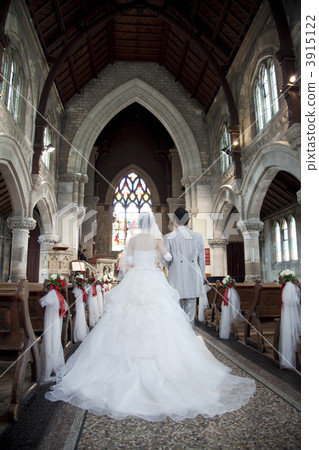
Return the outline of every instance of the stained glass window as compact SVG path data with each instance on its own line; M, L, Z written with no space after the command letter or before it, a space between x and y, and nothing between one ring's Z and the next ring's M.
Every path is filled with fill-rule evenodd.
M126 240L130 233L130 230L136 222L140 212L152 211L152 198L151 191L143 179L134 172L132 172L122 178L122 179L116 188L113 199L113 213L112 236L112 251L119 251L123 250Z

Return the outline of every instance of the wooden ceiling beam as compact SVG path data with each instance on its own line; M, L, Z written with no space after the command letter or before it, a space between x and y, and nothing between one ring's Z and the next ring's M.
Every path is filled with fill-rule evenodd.
M200 0L195 0L193 3L193 7L191 13L191 19L194 20L197 14L198 9L200 2Z
M224 19L223 25L227 27L232 34L237 37L238 33L236 30L234 30ZM202 21L206 22L208 27L210 27L211 30L212 24L203 14L199 13L199 17L200 16ZM211 9L209 5L207 5L207 8L211 11L213 15L215 15L218 24L219 19L219 15L215 13L215 11ZM224 39L229 40L229 39L221 30L219 33L223 38ZM231 40L230 42L233 47L234 44ZM223 6L223 3L221 3L221 6ZM210 32L213 34L213 31ZM229 9L227 12L229 13ZM240 24L243 25L243 23Z
M227 12L230 17L242 26L244 25L244 22L236 15L229 9L228 12ZM213 12L211 13L215 14L217 18L218 16L215 12L205 0L204 1L205 5ZM216 0L219 4L222 9L223 9L224 5L224 2L219 0ZM248 17L249 14L249 11L245 11L245 13ZM226 25L229 27L231 26L227 23Z
M64 42L66 46L68 43L68 38L66 34L66 31L61 11L58 0L54 0L54 4L56 9L56 12L60 29L64 38ZM75 91L79 94L81 91L80 87L78 82L77 75L74 65L72 55L72 53L70 53L67 58L71 74L75 88Z
M94 48L91 34L90 33L87 37L87 43L89 52L89 56L91 64L91 70L94 78L97 79L98 77L98 73L96 63ZM83 1L84 23L86 27L88 24L87 16L89 11L88 8L88 2L87 0L83 0Z
M115 54L114 35L112 31L112 22L110 21L108 21L106 25L107 29L108 42L109 46L109 61L112 65L114 63L115 59ZM109 4L108 13L112 12Z
M214 31L214 33L212 39L214 41L215 41L219 33L224 21L226 13L227 13L229 6L230 0L226 0L224 3L223 7L222 12L220 15L219 20Z
M186 39L184 43L184 46L181 54L180 59L179 65L177 73L175 77L175 81L179 81L180 76L185 62L185 58L189 47L190 40L188 39Z
M236 0L232 0L234 4L236 4L242 11L242 12L248 16L249 16L250 12L239 2Z
M190 20L181 9L175 6L175 10L177 10L179 15L186 24L189 30L195 30L194 34L205 38L209 43L216 51L224 56L224 61L228 61L228 56L223 50L217 43L212 41L213 30L211 29L212 25L204 16L202 16L199 10L197 14L198 18L197 20ZM229 41L232 49L233 43L228 38L228 37L223 35L224 39ZM199 19L200 14L203 19L203 20ZM206 25L203 24L204 21Z
M165 22L162 43L160 51L159 61L159 65L163 65L165 55L168 39L170 26L168 22ZM170 16L171 15L172 7L170 4L167 14ZM168 3L170 2L165 2Z
M208 65L208 61L206 59L203 64L201 68L200 72L196 81L195 86L191 94L191 98L195 97L198 90L200 84L204 75L206 69Z
M39 29L39 25L36 18L35 14L32 7L31 2L29 3L30 13L30 14L34 23L35 28L37 32L37 34L42 45L43 50L45 54L49 52L48 51L42 34Z
M47 1L42 4L36 9L34 9L34 14L40 14L44 8L45 9L48 5L51 5L51 1ZM29 1L27 2L29 6L31 6L30 4L31 2Z
M191 24L191 29L187 28L177 20L165 13L159 8L142 0L138 0L123 4L113 11L105 15L99 17L87 27L80 29L76 36L67 43L62 51L57 57L55 62L51 67L42 90L38 107L38 112L36 117L32 173L39 173L39 167L40 159L43 149L43 142L44 124L41 116L45 114L50 91L53 83L59 72L62 66L82 40L108 22L118 17L126 11L130 11L134 8L144 8L153 13L159 18L166 22L185 38L190 40L190 42L202 56L203 58L208 60L218 78L218 84L222 86L228 106L230 119L230 127L235 133L239 125L238 112L234 100L232 92L223 72L214 56L208 49L204 42L192 31L192 23L188 20L188 24ZM235 178L241 178L241 167L237 160L234 160Z

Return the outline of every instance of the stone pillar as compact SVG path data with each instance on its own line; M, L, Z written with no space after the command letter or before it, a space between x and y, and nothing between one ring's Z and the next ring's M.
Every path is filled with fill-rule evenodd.
M182 194L181 187L181 180L183 175L182 173L182 169L180 160L179 155L177 149L170 149L170 153L169 158L171 163L172 185L172 197L177 198Z
M296 192L297 200L300 205L301 203L301 190L300 190Z
M237 227L243 235L244 241L245 265L245 281L250 282L255 282L255 280L261 278L261 266L260 261L259 238L260 233L263 229L264 223L259 220L249 220L245 221L241 220L237 223Z
M82 175L79 180L79 186L78 205L80 206L84 206L85 187L85 183L86 185L88 181L88 177L86 174L82 174Z
M79 196L80 198L79 191L81 194L81 184L84 180L84 177L82 173L70 172L60 174L59 181L59 187L58 200L59 208L62 208L70 204L70 203L79 204Z
M86 214L81 226L81 231L80 240L82 248L87 248L88 259L94 256L94 250L95 252L94 246L97 230L97 204L100 198L96 196L86 196L85 199Z
M226 247L228 243L227 239L221 237L221 238L208 239L208 243L212 250L212 260L211 264L212 270L212 276L217 276L222 278L227 275L227 256Z
M26 218L10 217L7 221L7 225L12 231L12 246L11 257L10 274L9 281L13 282L17 282L21 279L26 279L27 275L27 257L28 247L29 231L34 229L36 226L36 221L32 218Z
M39 282L43 282L50 275L49 270L49 253L54 245L58 243L61 239L59 235L48 234L44 234L39 236L38 241L40 244L40 265Z

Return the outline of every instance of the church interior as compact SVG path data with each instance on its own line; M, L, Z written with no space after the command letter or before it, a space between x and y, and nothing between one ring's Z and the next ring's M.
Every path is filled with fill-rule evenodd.
M281 369L278 360L278 337L280 322L280 272L290 269L301 282L301 117L300 94L301 56L301 2L294 0L139 0L1 0L0 5L0 383L0 440L5 448L69 449L74 448L300 448L301 431L300 426L300 345L295 369ZM9 352L11 339L19 340L23 334L18 324L11 323L14 313L4 302L25 279L30 298L24 328L37 338L33 347L41 346L43 314L38 306L47 278L58 273L71 284L79 261L88 273L113 276L131 226L141 211L152 211L163 235L173 229L172 214L180 206L190 212L189 227L203 236L205 247L205 274L213 286L208 296L209 304L203 321L197 321L195 328L213 354L238 374L248 375L257 381L257 395L241 409L216 418L150 423L134 418L119 421L86 413L68 404L50 403L43 398L48 385L40 384L28 360L17 379L16 365L6 370L9 355L16 359L20 353ZM245 320L238 325L227 342L218 338L220 281L230 273L237 284ZM70 307L62 332L65 357L73 352L72 325L75 310ZM13 386L18 383L20 387L13 407ZM24 389L31 375L34 390ZM38 349L31 354L31 362L39 358ZM72 303L72 289L68 289L68 304ZM79 259L85 249L86 260Z

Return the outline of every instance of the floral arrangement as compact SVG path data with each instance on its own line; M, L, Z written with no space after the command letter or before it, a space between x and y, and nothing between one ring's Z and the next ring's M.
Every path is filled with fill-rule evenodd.
M103 285L105 282L103 276L101 276L97 278L96 281L96 285L101 285L99 286L103 287Z
M108 284L113 282L114 280L114 276L113 272L107 272L109 273L105 273L102 277L103 283Z
M79 287L83 290L86 286L87 282L85 277L83 275L79 274L74 278L74 284L78 287Z
M231 276L229 275L228 275L222 280L221 285L222 286L228 288L234 287L233 286L233 280Z
M96 282L96 280L94 276L90 276L92 277L87 278L86 282L91 285L95 284Z
M285 283L289 281L293 281L296 279L295 272L288 269L284 270L279 273L279 284L281 284Z
M53 274L48 277L49 279L48 286L51 286L56 289L57 287L59 291L66 286L66 282L65 278L61 275L57 274Z

